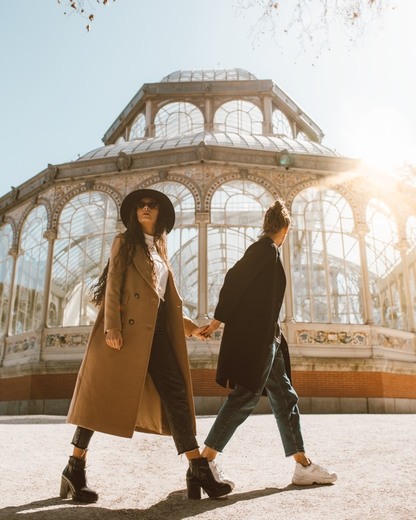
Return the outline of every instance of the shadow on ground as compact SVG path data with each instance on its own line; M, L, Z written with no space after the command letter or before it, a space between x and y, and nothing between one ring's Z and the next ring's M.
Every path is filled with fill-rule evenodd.
M57 516L61 520L73 519L75 511L77 520L90 520L96 518L102 520L118 520L132 518L139 518L143 520L154 520L162 518L169 518L169 520L182 520L209 511L226 508L240 502L252 500L288 491L299 491L310 486L300 488L291 484L284 488L266 488L243 493L237 493L217 499L188 500L185 490L177 491L170 493L165 500L159 502L146 509L112 509L102 508L94 504L85 505L76 503L71 500L63 500L59 498L52 498L38 501L15 507L8 507L0 510L0 516L2 520L13 520L22 519L21 515L30 514L30 520L56 520Z

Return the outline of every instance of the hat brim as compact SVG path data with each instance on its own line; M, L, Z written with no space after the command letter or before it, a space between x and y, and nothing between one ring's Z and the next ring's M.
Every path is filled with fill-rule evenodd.
M128 194L123 201L120 208L120 217L124 225L127 227L129 220L131 211L136 208L137 203L144 198L151 198L158 202L159 206L164 218L166 229L166 233L169 233L173 228L175 221L175 213L173 205L169 198L163 193L159 191L151 189L138 189Z

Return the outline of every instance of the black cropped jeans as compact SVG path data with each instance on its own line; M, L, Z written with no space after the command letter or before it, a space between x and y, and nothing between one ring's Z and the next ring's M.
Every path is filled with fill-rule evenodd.
M176 447L179 454L198 448L197 441L193 432L193 418L189 407L184 379L179 367L169 338L166 331L165 322L165 306L162 301L159 307L149 362L148 371L159 394ZM87 450L94 431L78 426L73 437L72 444L80 449Z

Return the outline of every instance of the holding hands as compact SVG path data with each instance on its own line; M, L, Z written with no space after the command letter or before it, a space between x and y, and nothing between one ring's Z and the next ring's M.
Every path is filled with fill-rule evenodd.
M191 336L199 340L203 341L207 339L210 339L213 332L218 329L221 324L221 322L215 319L213 319L210 324L194 328L192 331ZM110 329L106 331L106 335L105 339L108 346L116 350L120 350L123 345L123 340L121 331L118 329Z
M203 326L197 328L192 331L192 337L196 337L197 339L202 340L210 339L213 332L218 329L221 324L221 322L215 319L213 319L210 324Z
M221 322L215 319L212 319L211 323L206 326L202 332L203 337L206 339L210 339L213 332L214 332L218 329L221 324Z

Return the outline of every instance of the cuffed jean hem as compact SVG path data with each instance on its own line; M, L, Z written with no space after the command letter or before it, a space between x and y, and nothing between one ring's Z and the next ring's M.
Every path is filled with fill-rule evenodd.
M89 445L90 440L94 433L94 431L78 426L77 425L73 438L71 442L71 444L78 448L83 450L87 450Z
M192 451L196 449L199 449L199 445L196 445L193 447L185 449L182 451L178 451L178 456L185 454L188 452Z

